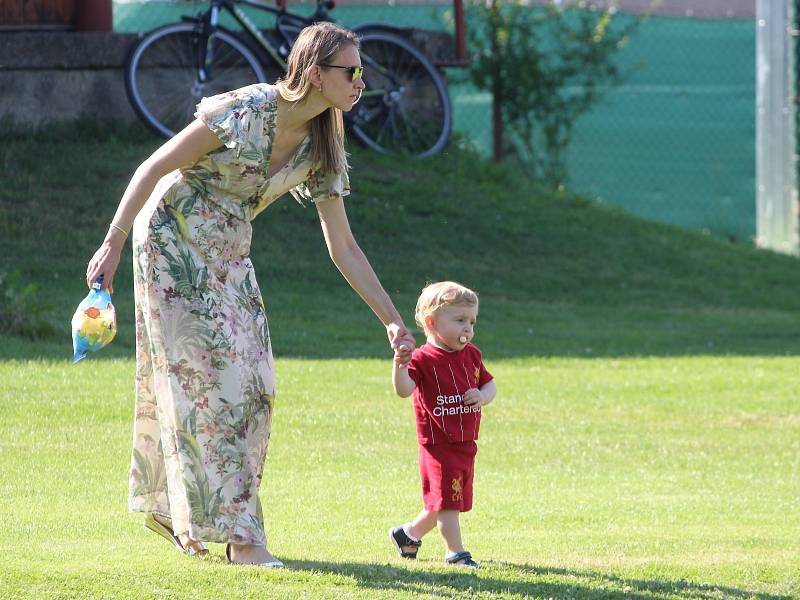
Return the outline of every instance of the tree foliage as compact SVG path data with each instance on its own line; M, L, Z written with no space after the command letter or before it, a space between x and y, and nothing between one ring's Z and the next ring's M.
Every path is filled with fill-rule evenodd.
M568 178L567 153L578 118L589 110L609 87L622 83L630 73L619 65L619 53L645 17L620 16L613 0L594 3L564 1L535 7L522 0L478 0L470 6L468 31L471 54L470 76L477 87L491 92L496 115L509 135L502 145L502 153L514 156L532 178L554 187L562 187Z

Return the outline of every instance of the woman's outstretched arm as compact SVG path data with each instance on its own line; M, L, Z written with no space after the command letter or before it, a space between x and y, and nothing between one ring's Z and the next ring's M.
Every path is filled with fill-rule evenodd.
M351 286L374 312L386 328L390 343L393 349L401 353L400 362L405 365L410 359L415 343L413 336L405 326L401 317L388 295L382 286L366 257L358 245L351 231L345 210L342 197L319 202L317 206L325 239L331 259Z
M126 239L124 232L129 232L135 218L153 191L158 181L165 175L177 169L191 164L223 144L200 120L195 120L158 149L137 168L127 187L111 222L114 226L110 227L103 242L90 261L86 273L87 285L91 286L100 274L104 274L104 287L113 292L113 279L119 263L121 251Z

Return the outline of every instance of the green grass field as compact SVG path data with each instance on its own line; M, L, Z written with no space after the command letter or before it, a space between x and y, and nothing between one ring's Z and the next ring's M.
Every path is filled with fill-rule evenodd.
M354 150L353 194L347 202L354 231L409 323L417 290L428 280L453 277L480 291L482 303L476 338L499 385L497 401L486 410L478 458L475 510L463 517L464 542L485 567L475 574L444 567L440 540L430 535L416 564L400 560L385 535L389 527L409 519L420 507L411 404L391 394L389 358L380 325L329 264L314 210L284 199L257 220L253 257L267 304L277 359L279 396L262 498L272 548L290 567L279 572L228 566L218 545L205 563L182 557L125 510L133 401L133 336L129 249L117 280L118 340L73 367L67 320L86 290L81 277L131 171L157 142L133 131L89 129L22 137L4 136L0 151L5 184L0 189L0 273L18 272L18 283L4 289L2 310L35 313L56 325L56 334L36 341L4 333L0 339L0 502L0 596L12 598L721 598L778 600L800 597L800 417L796 381L800 336L798 260L635 219L614 210L536 189L513 173L456 149L425 163L391 161ZM38 285L38 296L21 294L25 284Z

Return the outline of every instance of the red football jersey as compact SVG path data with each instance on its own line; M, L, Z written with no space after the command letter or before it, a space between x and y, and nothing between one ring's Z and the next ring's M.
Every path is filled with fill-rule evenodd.
M419 444L429 445L473 441L478 439L481 415L480 408L463 404L463 395L468 389L480 387L494 379L483 365L481 352L471 343L460 351L450 352L428 343L414 350L407 371L416 385L413 396Z

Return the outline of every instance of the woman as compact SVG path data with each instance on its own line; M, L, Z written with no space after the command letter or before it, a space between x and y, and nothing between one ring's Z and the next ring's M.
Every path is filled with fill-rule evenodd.
M102 275L110 291L128 230L133 226L134 282L137 342L136 404L129 509L147 513L146 525L192 556L208 553L202 542L224 542L230 562L282 566L267 548L258 490L268 443L275 390L270 339L264 307L248 254L252 230L249 221L285 192L316 204L330 256L343 275L384 324L391 344L408 359L415 342L350 232L342 198L349 193L342 113L351 109L364 89L357 39L353 33L325 22L304 29L291 51L286 78L274 85L258 84L203 100L198 106L197 119L148 158L136 171L123 196L104 241L88 265L87 285Z

